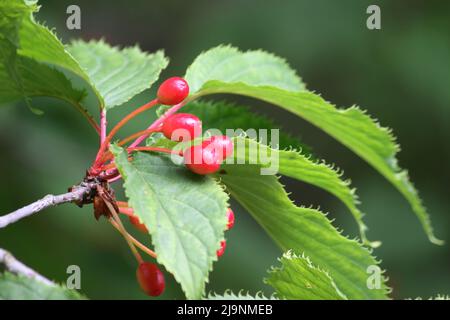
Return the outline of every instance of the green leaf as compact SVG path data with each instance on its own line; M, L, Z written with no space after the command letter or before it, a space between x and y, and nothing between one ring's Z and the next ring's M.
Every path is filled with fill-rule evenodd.
M0 274L0 300L76 300L87 299L75 291L59 285L51 286L45 284L34 279L21 276L14 275L10 273Z
M68 71L78 76L86 82L86 88L90 88L94 90L100 101L101 97L93 87L89 77L69 52L68 52L66 47L50 29L43 25L35 21L33 15L29 15L23 19L19 29L19 44L17 52L19 56L27 57L36 61L58 67ZM13 0L17 2L21 0Z
M311 208L299 207L292 203L276 176L270 175L261 175L261 166L256 164L224 164L218 176L225 185L230 193L256 220L283 251L292 250L298 254L303 253L311 258L318 265L327 270L343 294L349 299L386 299L388 290L382 278L380 289L368 289L367 284L368 273L366 268L379 264L367 249L358 242L347 238L340 234L322 212Z
M363 221L363 214L358 208L358 198L354 190L350 186L350 181L342 180L342 173L322 161L313 160L308 156L302 154L294 149L284 150L273 149L252 139L240 137L234 137L235 150L233 160L237 164L252 163L249 159L253 159L255 163L261 164L262 168L268 169L271 174L279 173L286 176L305 182L320 188L335 196L345 204L353 216L359 228L361 238L365 244L375 247L379 246L380 242L376 241L372 242L367 239L366 233L367 227ZM186 149L189 143L177 143L164 138L159 134L149 138L147 142L150 146L182 150Z
M0 1L0 88L0 103L4 103L24 99L33 111L30 102L30 98L44 96L57 98L67 101L80 111L91 121L92 117L89 116L81 102L85 94L83 90L74 87L67 74L62 73L63 69L78 75L84 79L88 79L77 63L68 53L53 33L45 27L35 22L32 13L38 10L35 2L20 0ZM90 88L89 83L85 84L84 89Z
M28 104L31 97L40 96L47 96L62 99L72 104L79 110L92 122L92 117L87 114L86 107L81 100L85 96L84 92L93 91L100 107L111 108L127 101L135 95L148 88L156 81L161 70L167 66L167 61L162 52L147 54L140 51L137 47L120 50L109 46L103 42L75 42L70 48L70 52L51 30L35 21L33 15L38 9L35 2L20 0L0 1L0 87L0 102L8 102L24 98ZM23 75L22 64L27 65L27 73ZM75 89L73 82L82 87ZM71 53L75 55L79 62L73 57ZM42 76L43 81L39 82Z
M399 150L394 138L389 130L380 126L376 121L371 118L363 111L357 107L353 107L346 109L338 109L318 96L310 92L292 92L269 86L254 86L242 83L227 83L219 81L210 81L205 83L199 92L192 98L215 93L234 93L259 99L283 108L305 119L320 128L339 141L370 164L399 190L408 201L421 223L430 241L436 244L444 243L435 237L429 216L415 188L409 180L407 172L399 167L397 163L396 154Z
M220 80L224 82L243 82L251 85L260 86L274 86L288 90L295 91L304 90L304 85L301 80L296 74L288 65L285 60L276 56L261 50L242 52L235 47L227 46L218 46L207 51L199 55L187 70L185 78L189 85L191 94L195 94L197 91L201 90L204 85L211 80Z
M335 196L343 202L352 214L359 227L361 237L363 242L374 247L379 246L380 242L371 242L367 239L366 234L367 228L362 219L364 214L357 208L358 200L354 189L350 189L350 182L341 179L342 173L323 162L315 161L293 149L285 150L272 149L265 145L253 140L241 137L234 138L235 151L233 161L238 164L251 163L251 158L254 164L259 163L262 168L269 169L270 174L278 173L310 184L320 188Z
M268 141L271 141L270 129L279 129L279 148L287 148L291 147L299 149L302 154L311 154L311 148L300 142L300 139L292 136L283 132L281 127L270 119L262 115L256 114L250 111L248 107L233 104L223 101L216 102L198 101L193 101L183 108L183 112L193 113L202 120L203 131L211 128L218 129L224 134L226 134L227 129L240 129L244 131L250 129L259 130L264 129L269 131L268 137Z
M215 293L209 293L208 296L203 300L279 300L274 297L267 298L260 292L256 293L256 295L251 295L248 293L244 293L240 291L237 295L232 292L228 289L223 295L219 295Z
M0 103L6 103L22 99L24 97L53 97L58 98L79 106L84 96L84 92L73 87L71 82L67 79L63 73L47 65L38 63L34 60L18 56L15 60L15 76L19 77L17 81L12 80L12 76L2 63L0 66Z
M288 250L280 259L281 267L277 268L272 268L269 272L269 277L264 281L276 290L276 296L283 299L298 300L346 300L346 296L341 293L332 279L326 272L313 265L309 258L302 256L297 256Z
M43 63L66 70L82 78L85 82L85 88L91 88L95 90L92 86L88 76L73 57L69 53L61 42L54 33L45 26L35 21L33 14L38 11L38 7L32 2L23 0L10 0L15 3L23 5L25 3L29 9L16 21L17 39L16 51L19 56L32 59L39 63ZM8 11L10 9L4 9Z
M172 273L181 285L188 299L198 299L202 297L209 272L212 268L212 263L217 260L216 252L220 247L220 243L224 238L224 231L226 227L226 213L228 197L221 187L215 180L210 177L196 175L188 171L181 165L174 164L170 157L141 152L135 153L133 162L128 162L126 152L114 145L111 149L114 155L117 166L124 180L124 186L130 205L150 231L158 262L164 265L168 271Z
M168 60L162 51L151 54L143 53L137 46L121 49L110 46L103 41L92 41L88 42L76 41L69 46L68 50L72 54L88 75L93 84L103 99L105 107L109 109L122 104L144 90L149 89L154 82L158 79L161 72L168 64Z
M8 41L14 45L18 45L19 40L18 33L18 28L20 25L23 18L30 15L30 14L38 9L36 3L26 2L22 0L12 0L8 1L0 1L0 41Z

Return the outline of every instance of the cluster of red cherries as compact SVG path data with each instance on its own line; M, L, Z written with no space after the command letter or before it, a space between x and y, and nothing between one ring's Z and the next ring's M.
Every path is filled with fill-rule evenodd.
M197 174L204 175L215 173L219 170L221 165L226 158L232 155L234 147L232 142L228 136L213 136L203 140L200 144L190 146L182 152L185 165L189 170ZM160 131L166 138L179 142L187 142L193 140L202 134L202 123L200 119L193 114L183 113L175 113L164 119ZM161 295L165 287L165 282L163 274L156 264L145 262L140 262L136 273L138 282L145 293L151 296L157 296ZM183 102L189 93L189 87L187 83L184 79L177 77L172 77L163 82L160 86L157 93L157 99L160 104L171 106L176 105ZM131 208L121 208L122 213L127 212L130 222L139 230L143 232L149 233L146 227L133 212ZM227 226L227 230L232 228L235 221L235 217L232 210L228 208L226 214L228 221ZM222 240L220 249L216 253L219 258L224 254L226 246L226 241Z

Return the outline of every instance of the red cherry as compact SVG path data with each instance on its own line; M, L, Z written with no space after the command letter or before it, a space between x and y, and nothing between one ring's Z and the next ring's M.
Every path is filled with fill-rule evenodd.
M221 160L217 158L216 153L212 150L205 149L200 145L196 145L189 148L185 150L184 155L184 159L186 167L193 172L198 174L203 175L211 174L219 170L221 165Z
M134 225L138 230L144 233L146 233L148 234L149 232L145 224L141 223L138 217L134 215L130 215L129 218L130 223Z
M221 242L221 247L218 251L217 249L216 255L217 253L217 257L221 257L224 253L226 248L226 241L224 240L222 241Z
M199 118L194 115L185 113L176 113L166 119L165 120L162 127L162 132L166 138L173 140L178 142L191 140L201 135L202 131L202 124Z
M224 159L232 155L234 150L234 145L230 138L228 136L224 135L225 136L213 136L203 141L202 146L209 149L214 149L217 154L217 156L219 156L223 159Z
M226 213L228 221L227 228L229 231L234 225L235 221L235 217L234 212L230 209L232 208L228 208Z
M139 266L136 272L137 279L143 291L150 296L158 296L162 294L165 288L165 282L163 273L159 269L156 264L146 262L142 262Z
M157 96L158 100L161 104L168 105L173 105L177 104L181 102L188 96L189 92L189 87L187 83L183 78L177 77L171 77L163 82L160 86L157 92Z

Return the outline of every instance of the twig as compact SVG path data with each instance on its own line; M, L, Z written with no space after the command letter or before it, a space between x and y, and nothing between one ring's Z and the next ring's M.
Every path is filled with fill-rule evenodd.
M1 248L0 249L0 264L2 263L6 268L9 271L15 274L25 276L29 278L32 278L45 284L53 286L55 283L46 278L24 264L18 260L9 252Z
M59 195L48 195L41 199L26 206L15 211L0 217L0 228L3 228L23 218L30 216L43 210L47 208L70 202L77 202L79 203L83 201L84 197L90 194L94 185L83 183L74 188L71 192Z

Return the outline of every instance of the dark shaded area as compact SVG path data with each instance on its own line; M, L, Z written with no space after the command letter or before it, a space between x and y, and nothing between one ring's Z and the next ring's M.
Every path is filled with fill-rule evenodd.
M110 43L123 46L138 43L146 51L164 48L172 63L162 76L183 75L186 67L198 53L218 44L229 43L244 49L262 48L286 58L302 77L310 89L320 93L328 100L340 106L360 105L384 125L393 128L401 147L400 164L408 170L432 216L437 235L449 242L450 208L449 190L450 130L450 3L445 1L334 1L330 0L308 1L205 1L73 1L41 1L42 8L38 18L57 30L65 41L74 38L104 38ZM294 136L301 136L317 155L342 168L358 190L372 240L383 240L383 246L374 252L383 262L396 298L450 294L450 246L438 247L429 243L407 203L395 189L364 162L316 128L284 111L249 99L226 97L231 100L250 105L257 112L271 116ZM82 117L74 110L57 101L40 99L32 103L46 112L42 117L35 116L22 104L0 107L0 170L2 181L0 188L0 214L6 213L48 193L59 193L80 180L96 153L97 137ZM135 262L124 241L104 220L95 221L91 207L64 206L55 208L0 231L0 245L50 278L65 281L67 265L78 264L82 271L82 292L92 298L145 298L135 280ZM271 292L261 283L266 271L281 253L252 219L234 204L237 225L228 235L227 252L215 266L207 289L221 293L226 289ZM348 211L336 199L313 187L285 179L285 183L296 203L320 205L349 236L356 236L356 227ZM82 31L70 31L65 28L66 9L69 4L78 4L82 11ZM373 32L366 28L366 7L374 3L380 4L382 13L382 30ZM111 124L151 96L147 92L126 105L111 112ZM181 298L182 294L174 279L168 277L165 298ZM139 119L125 131L133 132L143 127L150 119Z

